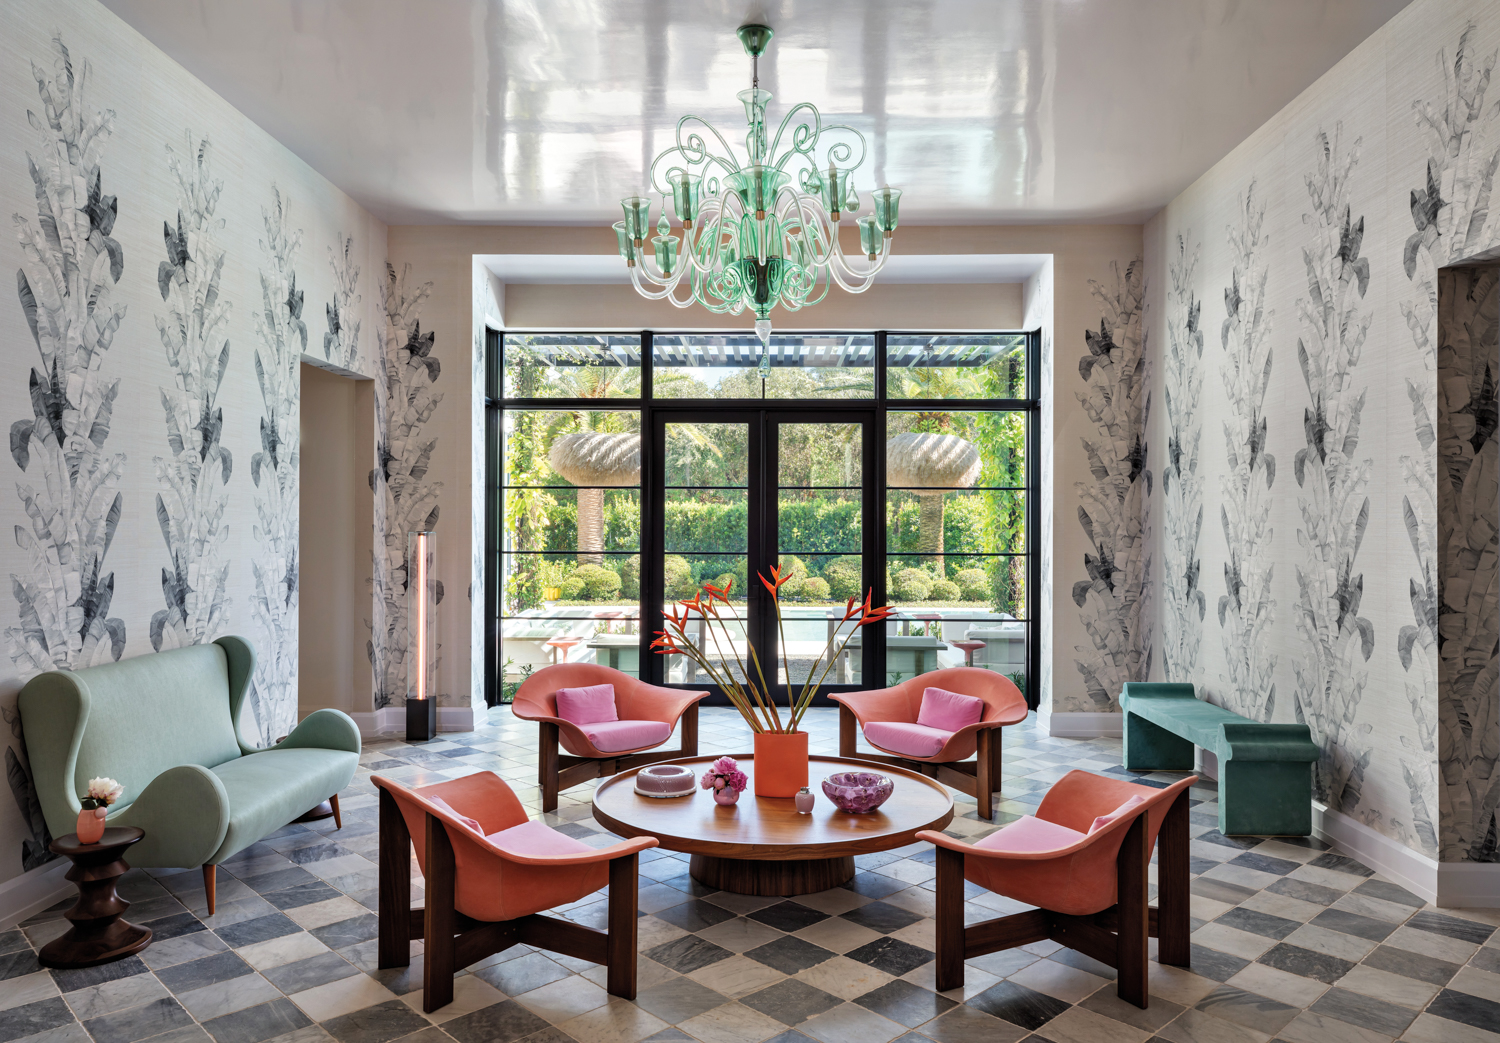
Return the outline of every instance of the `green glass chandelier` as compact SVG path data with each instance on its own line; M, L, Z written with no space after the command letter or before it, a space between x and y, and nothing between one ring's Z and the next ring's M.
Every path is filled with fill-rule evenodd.
M739 314L748 308L756 315L755 328L763 343L769 343L771 311L779 304L792 312L820 302L834 283L851 294L866 291L886 262L897 221L901 190L885 186L872 191L873 214L855 217L861 258L846 257L838 235L841 219L856 215L862 206L853 179L868 154L863 134L846 125L824 125L816 107L806 101L793 107L770 138L765 113L772 94L758 87L758 60L774 34L768 26L749 24L736 31L752 61L752 87L737 94L746 111L745 164L739 161L722 134L702 117L687 114L677 122L676 143L656 157L649 172L650 194L623 198L624 220L613 225L634 286L647 299L665 299L684 309L696 303L716 313ZM661 198L655 236L651 236L651 193ZM681 229L675 236L668 216L668 197Z

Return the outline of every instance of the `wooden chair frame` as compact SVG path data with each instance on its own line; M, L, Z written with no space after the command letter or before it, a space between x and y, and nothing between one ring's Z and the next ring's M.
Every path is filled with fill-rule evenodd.
M980 817L993 821L994 815L993 795L1000 787L1002 758L1001 727L985 727L974 734L977 746L974 760L934 762L881 753L857 752L857 743L860 732L858 719L848 707L840 705L840 757L888 764L921 774L976 798Z
M381 969L410 965L410 940L424 940L423 1009L427 1014L452 1002L454 972L517 944L525 944L607 966L607 993L633 1001L637 990L637 957L638 856L635 852L609 860L608 931L601 931L539 913L499 922L477 921L455 910L455 856L444 822L428 813L424 906L411 907L411 833L393 795L383 788L379 792L379 915L377 964Z
M543 813L557 810L560 791L583 783L660 762L695 757L698 753L698 705L695 701L680 716L680 747L676 749L657 749L609 758L596 758L576 756L562 752L560 745L560 730L557 724L546 721L539 722L539 749L538 778L541 791Z
M1148 905L1148 869L1151 851L1147 841L1147 813L1138 814L1129 827L1117 857L1117 905L1090 916L1072 916L1037 908L964 927L965 854L945 847L937 847L936 912L936 987L939 992L963 987L965 960L1038 941L1052 940L1116 969L1118 997L1144 1009L1148 1007L1148 937L1158 937L1158 963L1190 968L1190 891L1188 818L1188 792L1185 788L1167 809L1158 837L1158 909Z

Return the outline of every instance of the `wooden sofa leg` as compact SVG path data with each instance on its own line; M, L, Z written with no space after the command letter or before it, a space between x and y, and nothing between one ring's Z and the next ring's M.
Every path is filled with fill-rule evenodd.
M1176 798L1166 812L1158 837L1158 963L1186 967L1191 966L1190 945L1190 919L1189 812L1189 793L1185 789Z
M341 811L339 801L339 795L336 793L329 798L337 831L342 829Z
M936 851L936 982L936 989L940 992L963 987L965 970L964 958L965 944L963 904L964 898L964 854L940 846Z
M442 821L429 814L426 818L427 845L426 853L423 1011L430 1013L452 1002L454 989L456 912L455 904L456 872L454 852Z
M607 962L607 994L630 1000L636 999L637 986L638 855L633 853L610 860L609 867Z
M681 732L681 752L683 757L690 757L697 756L699 740L698 736L699 710L698 703L693 703L683 714L680 720Z
M202 873L206 897L208 916L214 916L216 908L216 865L205 863L202 867Z
M539 752L538 773L539 785L542 795L542 809L543 813L556 811L558 805L559 783L559 728L554 724L543 722L539 724Z
M1118 921L1117 950L1117 994L1122 999L1144 1009L1148 1006L1147 978L1149 919L1148 900L1148 879L1149 851L1146 841L1146 815L1138 815L1129 828L1119 853L1117 864Z
M378 913L378 940L377 963L380 969L410 965L411 912L411 838L404 819L394 798L385 788L379 788Z
M999 775L991 775L995 759L993 747L998 746L995 730L987 729L976 733L977 746L976 755L976 783L977 813L982 819L994 821L993 791Z
M851 710L840 704L840 756L847 758L855 756L857 739L857 720Z

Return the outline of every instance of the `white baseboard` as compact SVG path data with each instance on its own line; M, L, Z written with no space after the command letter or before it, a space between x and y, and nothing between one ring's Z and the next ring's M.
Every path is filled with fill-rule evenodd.
M71 864L67 858L59 858L54 861L0 884L0 930L5 930L56 903L75 891L74 885L64 880L64 875Z
M406 724L405 705L389 706L372 712L354 713L348 715L356 722L362 737L368 738L404 733ZM474 710L470 707L452 707L438 706L437 711L438 732L457 732L474 730Z
M1123 716L1119 713L1087 712L1049 712L1038 710L1038 723L1047 734L1053 737L1081 738L1118 737L1123 736Z
M1500 908L1500 863L1441 863L1392 839L1351 817L1329 809L1314 800L1313 805L1313 829L1315 835L1434 905L1452 908Z

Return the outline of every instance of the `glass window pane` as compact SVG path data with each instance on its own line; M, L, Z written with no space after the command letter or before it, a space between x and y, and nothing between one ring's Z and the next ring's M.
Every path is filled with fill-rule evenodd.
M795 399L872 399L875 337L871 334L772 334L769 347L770 368L763 380L758 368L764 349L754 334L710 334L676 335L657 334L653 339L653 394L656 398Z
M920 553L932 559L934 566L940 556L1026 553L1025 492L1012 490L981 490L941 491L906 490L890 488L887 494L887 550L892 553ZM938 546L933 534L941 527L943 534L942 545Z
M504 338L503 396L507 398L639 398L640 394L641 337L637 334L507 334Z
M886 557L888 604L904 612L925 612L940 609L955 609L968 612L981 610L1026 619L1026 555L945 555L938 564L927 556L891 553ZM938 575L939 566L946 572L945 578Z
M931 670L966 665L1006 674L1025 694L1026 686L1026 653L1029 623L994 614L981 615L948 610L932 611L894 616L886 622L887 659L884 684L894 685Z
M1026 460L1026 414L1019 411L892 411L887 414L887 474L890 487L1018 489L1027 485Z
M887 338L887 397L893 399L930 399L1027 398L1025 382L1027 338L1026 334L950 335L891 334Z

